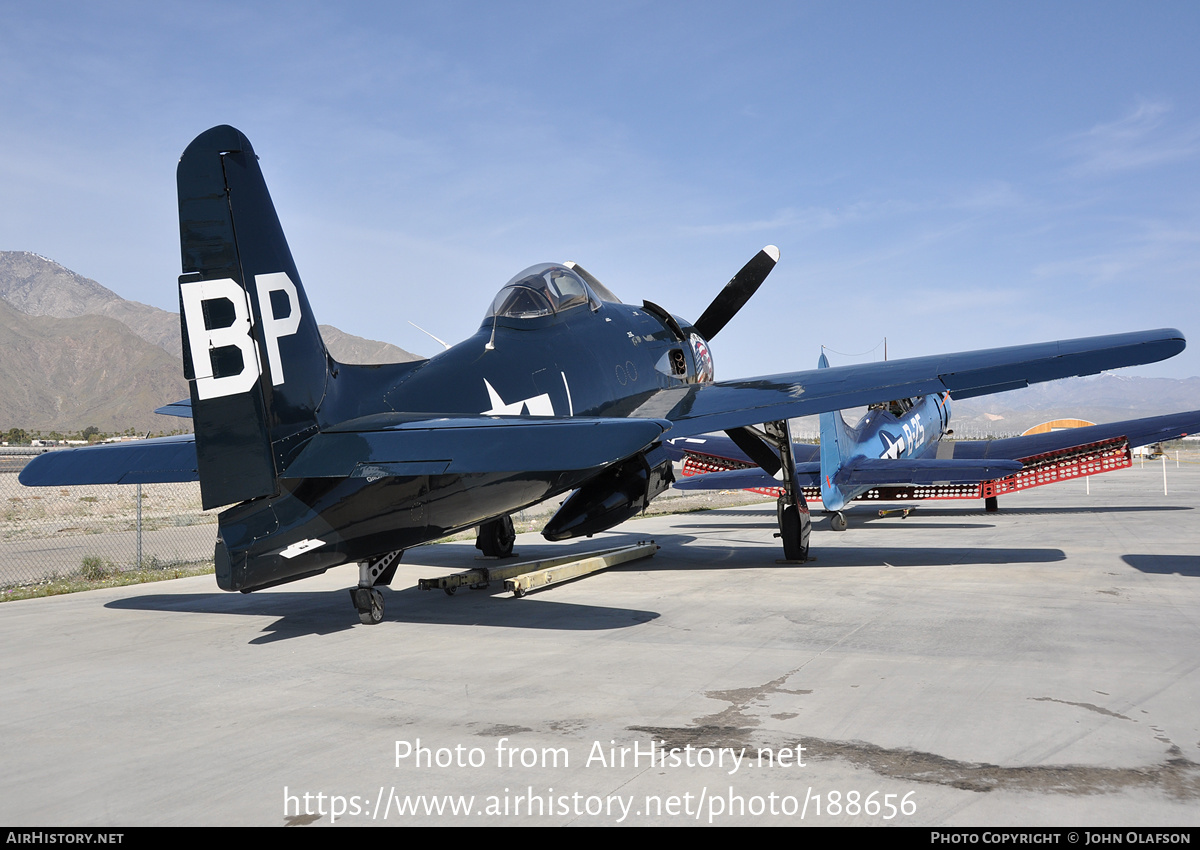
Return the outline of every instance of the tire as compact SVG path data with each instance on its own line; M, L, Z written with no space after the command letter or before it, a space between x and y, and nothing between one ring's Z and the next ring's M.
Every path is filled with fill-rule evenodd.
M487 557L504 558L512 555L516 535L510 515L504 515L500 518L480 525L475 546Z
M786 505L780 512L780 533L784 548L785 559L791 561L807 561L809 545L809 536L811 529L811 521L807 513L801 513L797 505Z
M361 623L365 625L374 625L382 622L384 611L384 599L381 592L373 588L369 590L370 603L369 607L357 609Z

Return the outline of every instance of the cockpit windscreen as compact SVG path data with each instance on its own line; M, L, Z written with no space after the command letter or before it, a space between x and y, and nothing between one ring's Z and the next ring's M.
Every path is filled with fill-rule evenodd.
M599 307L600 301L587 285L575 272L559 264L540 264L524 270L508 282L495 298L485 318L502 317L521 319L551 315L591 303L594 309Z

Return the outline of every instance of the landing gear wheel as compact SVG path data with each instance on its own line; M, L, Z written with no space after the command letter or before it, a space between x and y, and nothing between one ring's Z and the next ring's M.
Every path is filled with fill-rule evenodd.
M444 586L443 589L445 594L449 596L453 596L457 590L457 586Z
M847 521L844 514L840 511L832 514L830 521L830 526L833 531L845 531L847 527Z
M796 504L781 506L779 521L780 534L784 548L785 559L789 561L804 561L808 560L809 540L811 529L811 521L807 512L802 513Z
M361 623L365 625L374 625L382 621L384 612L384 599L381 591L375 588L358 587L350 590L352 601L358 612Z
M515 598L523 598L526 594L526 589L519 587L513 590L513 594Z
M510 515L503 516L480 526L475 545L485 557L506 558L512 555L515 539L515 531Z

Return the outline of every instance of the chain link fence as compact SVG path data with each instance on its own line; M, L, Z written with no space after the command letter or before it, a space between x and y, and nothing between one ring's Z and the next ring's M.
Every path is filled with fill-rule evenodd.
M203 513L198 483L53 487L26 488L18 482L18 473L40 449L5 449L0 452L0 587L9 588L74 577L93 578L118 570L161 569L212 563L216 534L216 512Z

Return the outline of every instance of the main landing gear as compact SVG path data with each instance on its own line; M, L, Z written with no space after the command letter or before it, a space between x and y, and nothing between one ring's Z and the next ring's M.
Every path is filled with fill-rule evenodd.
M358 612L360 621L365 625L374 625L382 621L384 612L384 598L377 586L389 585L393 579L402 556L403 550L397 550L383 556L359 562L359 586L349 590L352 602Z
M809 542L811 531L811 516L802 494L798 494L799 502L789 503L786 495L780 497L777 504L779 535L784 548L785 562L803 562L808 560Z
M782 421L764 423L764 438L778 449L784 491L777 503L779 533L787 562L803 562L809 559L809 541L811 533L811 516L797 475L788 422Z

